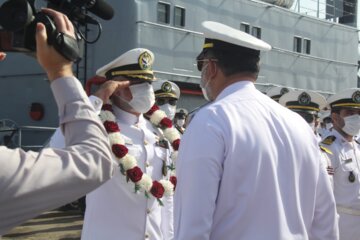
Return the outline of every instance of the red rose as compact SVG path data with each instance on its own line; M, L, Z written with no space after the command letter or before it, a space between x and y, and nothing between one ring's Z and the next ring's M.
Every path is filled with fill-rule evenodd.
M163 118L160 122L160 125L163 127L167 128L171 128L172 126L172 121L168 118L167 117Z
M172 146L175 151L177 151L179 148L180 143L180 139L177 139L173 141Z
M143 174L142 170L138 167L137 166L133 168L126 171L127 175L131 181L135 183L141 180Z
M128 150L126 146L125 145L117 144L113 144L112 147L112 151L116 157L121 158L125 156L128 152Z
M174 186L174 190L173 188L174 192L177 184L177 180L176 176L171 176L169 180L170 180L170 181Z
M162 184L157 181L153 181L153 184L150 190L151 194L156 198L161 198L163 196L164 192L165 191L163 186L162 185Z
M110 121L105 121L104 123L105 129L106 129L108 133L119 132L120 130L117 123Z
M113 109L111 104L105 104L102 106L102 110L105 110L113 112Z
M158 106L154 104L152 107L145 115L150 116L156 111L160 109L159 108Z

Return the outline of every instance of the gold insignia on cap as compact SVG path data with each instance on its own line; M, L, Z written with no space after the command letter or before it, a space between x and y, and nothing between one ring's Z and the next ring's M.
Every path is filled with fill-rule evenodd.
M356 103L360 103L360 91L355 91L352 96L352 100Z
M150 70L152 67L153 61L152 57L149 52L146 51L142 53L139 57L138 61L139 65L142 70Z
M300 94L298 98L298 101L300 104L307 105L311 102L311 98L309 94L305 92L304 92Z
M283 95L289 92L289 89L287 88L283 88L280 90L280 94Z
M167 93L171 92L172 88L171 83L168 82L164 82L161 87L161 89L162 91Z

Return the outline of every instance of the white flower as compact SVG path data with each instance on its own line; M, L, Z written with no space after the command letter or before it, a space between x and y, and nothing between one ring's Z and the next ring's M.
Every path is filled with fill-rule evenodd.
M159 126L159 124L163 118L167 117L164 111L160 110L158 110L154 112L150 117L150 119L151 123L152 123L157 126L158 124Z
M168 128L163 131L164 133L165 138L167 138L171 143L177 139L180 139L180 136L178 132L175 128Z
M120 133L119 132L115 132L113 133L109 133L108 136L110 143L111 144L119 144L124 145L125 143L125 142Z
M141 180L138 183L141 188L146 191L149 192L152 186L152 180L150 176L144 173L142 176Z
M175 162L178 157L178 151L173 151L170 156L171 159Z
M122 164L125 171L126 171L135 167L136 165L137 167L137 162L135 158L129 154L128 154L121 159L121 164Z
M174 192L173 189L174 189L174 185L168 180L163 179L158 182L161 183L164 188L164 195L167 196L172 196Z
M105 110L106 111L102 110L100 114L100 118L102 122L109 121L116 122L116 118L112 112Z

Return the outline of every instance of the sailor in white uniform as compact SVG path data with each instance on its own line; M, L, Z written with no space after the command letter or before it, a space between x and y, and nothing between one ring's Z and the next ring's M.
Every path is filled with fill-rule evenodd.
M322 95L313 91L307 90L295 90L293 89L288 92L280 97L279 102L280 104L297 113L306 121L311 129L314 133L319 143L322 141L321 137L317 131L319 123L317 120L320 110L326 107L327 103L325 97ZM330 160L328 156L330 154L332 154L330 150L324 146L320 144L321 156L321 163L323 167L328 173L332 186L333 184L333 178L332 180L333 172L333 168Z
M154 180L158 182L168 177L167 167L171 164L171 148L168 141L164 139L162 131L155 127L142 113L146 113L153 105L155 101L154 93L151 83L155 80L152 69L154 57L153 53L147 49L137 48L127 52L98 70L96 75L103 76L109 80L90 98L98 112L112 94L112 111L128 153L136 159L136 163L143 173L151 177L150 185ZM124 176L123 169L118 168L112 180L106 183L86 196L86 209L82 234L82 239L89 240L145 239L158 240L173 239L173 196L164 196L158 201L151 192L138 191L139 185L129 180L129 175ZM130 81L130 87L119 92L111 87L113 81L126 81ZM51 142L59 144L58 139L54 138ZM128 100L129 93L132 99Z
M168 117L172 120L173 120L176 112L177 103L180 97L180 89L176 83L166 80L158 80L153 83L153 87L155 95L156 104L161 110L165 112Z
M322 145L328 148L334 154L328 155L334 168L334 192L339 219L340 240L356 240L360 239L360 152L360 145L355 136L360 130L360 88L352 88L341 91L327 99L331 109L331 115L333 127L330 135L323 140Z
M274 86L268 89L267 88L266 95L268 96L272 99L277 102L279 102L280 97L285 94L292 90L291 88L280 86Z
M320 122L321 126L318 130L318 131L322 138L323 139L330 134L331 134L331 130L333 126L331 120L331 116L330 109L327 109L327 108L319 112L320 118Z
M335 202L326 172L320 167L320 152L313 132L299 115L283 107L256 89L254 84L259 72L260 51L266 51L271 49L270 45L250 35L219 23L206 21L202 23L205 41L203 50L197 59L201 77L201 86L211 103L200 110L194 117L183 136L177 163L178 182L174 200L175 214L175 239L198 240L208 239L221 240L247 239L251 240L262 239L338 239Z
M174 119L175 128L182 134L184 134L186 126L185 126L187 115L188 117L188 112L187 110L183 108L179 108L176 113Z

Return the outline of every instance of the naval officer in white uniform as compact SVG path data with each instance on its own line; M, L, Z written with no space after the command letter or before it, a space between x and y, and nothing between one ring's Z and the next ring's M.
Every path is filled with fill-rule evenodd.
M162 132L143 116L155 103L154 91L152 85L155 80L152 69L154 56L151 51L141 48L137 48L126 52L97 71L97 75L104 77L108 80L101 87L90 99L99 113L104 103L111 97L113 110L121 135L130 154L135 157L138 166L143 172L148 174L154 180L159 181L168 177L164 173L164 164L170 165L172 160L170 157L172 149L169 143L162 137ZM163 207L150 193L147 198L143 192L135 193L135 185L121 173L121 169L117 168L112 179L86 196L86 208L82 236L82 240L94 240L141 239L162 240L173 239L173 196L162 198ZM118 90L112 84L119 81L130 81L130 87ZM51 146L61 146L61 136L57 133L51 141Z
M356 240L360 239L360 145L355 136L359 133L360 127L360 88L352 88L346 89L328 98L328 102L330 106L333 128L329 135L322 141L322 145L330 150L333 153L328 155L332 163L334 170L333 180L334 182L334 192L339 219L340 240Z
M284 239L338 239L338 233L335 204L327 174L320 166L320 152L313 132L299 115L285 108L257 90L254 85L259 71L260 50L267 51L271 49L270 45L245 33L219 23L206 21L202 24L205 37L205 42L203 50L198 57L198 66L201 73L201 85L206 95L212 102L197 113L183 136L177 163L178 184L175 194L175 239L184 240L220 239L225 240L244 239L248 240L265 239L275 240Z

